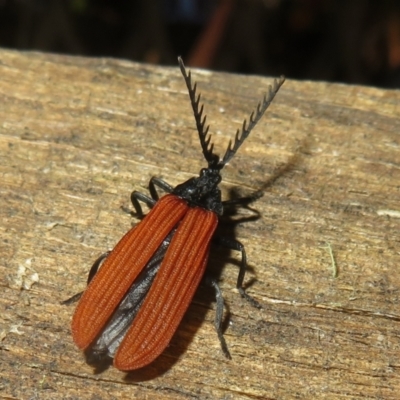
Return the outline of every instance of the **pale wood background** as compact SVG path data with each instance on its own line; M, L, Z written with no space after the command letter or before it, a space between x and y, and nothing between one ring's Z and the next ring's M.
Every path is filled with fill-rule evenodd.
M69 327L74 306L62 306L59 302L84 289L88 269L98 255L115 244L136 220L122 211L120 206L129 206L129 194L134 188L146 192L150 176L161 176L174 185L193 176L204 165L184 82L177 67L163 68L117 60L80 58L1 50L0 55L0 281L2 289L0 319L0 398L12 399L398 399L400 391L400 117L400 92L326 83L286 81L272 106L224 173L224 194L237 185L246 194L264 187L266 194L252 206L263 217L237 226L234 234L245 244L251 269L246 278L248 290L264 307L257 311L241 299L234 288L237 274L236 255L218 251L211 255L210 269L219 275L230 316L225 335L234 360L224 359L212 325L215 305L211 290L202 287L168 349L148 368L126 375L112 367L99 373L85 363L83 355L72 343ZM194 70L217 147L222 152L244 117L255 107L272 78L223 74ZM331 259L325 243L331 244L338 270L337 278L333 277ZM242 210L241 216L253 215L250 210Z

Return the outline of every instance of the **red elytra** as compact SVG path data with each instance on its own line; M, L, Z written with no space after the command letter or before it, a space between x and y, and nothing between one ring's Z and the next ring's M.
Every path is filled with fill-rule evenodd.
M133 370L148 364L161 354L170 341L190 303L204 273L208 257L210 242L218 222L216 214L198 207L190 208L184 201L173 195L167 195L159 200L155 206L139 225L130 230L120 241L106 259L84 293L76 309L72 323L73 339L79 348L86 349L96 338L117 307L134 280L150 259L170 231L179 223L177 230L169 246L164 259L145 300L117 351L114 358L114 366L121 370Z
M218 186L221 180L220 171L234 155L266 110L284 81L283 77L276 81L250 118L249 125L245 119L241 132L237 131L234 142L229 145L221 160L214 152L203 115L203 106L199 107L200 96L196 96L196 85L192 86L190 72L186 73L183 61L179 58L179 65L187 86L201 145L208 167L201 170L199 177L191 179L173 188L159 178L152 178L149 185L151 198L134 191L131 196L132 202L138 214L143 214L139 201L145 202L151 209L141 222L124 235L112 251L105 254L95 262L89 275L89 284L81 297L72 320L72 330L73 340L80 349L90 351L99 358L106 356L113 358L115 367L125 371L137 369L147 365L156 359L168 345L192 299L206 269L210 247L218 222L218 218L226 208L249 203L261 196L257 195L222 202ZM240 242L220 239L218 243L242 252L242 260L237 282L238 292L255 306L259 304L244 292L243 281L247 265L244 248ZM226 356L231 358L222 332L223 299L216 281L210 281L217 294L217 309L215 325L222 348ZM159 200L156 185L168 193ZM105 259L99 270L101 259Z

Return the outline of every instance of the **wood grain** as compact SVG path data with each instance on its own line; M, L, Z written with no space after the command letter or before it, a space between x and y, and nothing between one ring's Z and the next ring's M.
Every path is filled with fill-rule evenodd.
M134 189L146 192L150 176L161 176L174 186L196 174L204 164L183 79L177 67L163 68L117 60L83 58L2 50L0 54L0 283L2 287L0 321L0 399L18 399L398 399L400 391L400 200L400 91L324 83L287 81L268 111L224 173L223 191L226 199L239 186L241 195L264 189L266 194L251 206L262 218L237 225L234 234L246 247L250 270L246 278L248 290L264 307L258 311L242 300L235 289L238 255L215 249L209 267L219 278L230 316L225 335L233 360L223 358L213 326L215 304L211 289L201 288L166 352L147 368L127 375L113 368L94 371L71 341L70 324L74 306L62 306L59 302L84 289L87 272L98 255L112 247L136 220L121 210L121 206L129 207L129 194ZM229 139L261 98L272 78L234 75L194 70L217 147L222 154ZM337 278L333 276L332 261L326 244L330 244L337 268ZM254 217L254 211L242 210L240 217Z

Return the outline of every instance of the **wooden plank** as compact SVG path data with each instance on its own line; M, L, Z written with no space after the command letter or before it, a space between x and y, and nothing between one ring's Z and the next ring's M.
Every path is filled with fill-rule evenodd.
M87 271L97 256L114 245L135 220L121 210L121 205L128 207L131 190L146 192L150 176L160 176L175 185L194 175L204 166L185 85L177 67L163 68L110 59L93 59L1 50L0 55L0 238L0 272L2 291L0 321L0 396L9 399L127 399L198 399L397 399L400 392L400 268L400 195L400 92L363 87L312 82L287 81L266 115L224 172L224 197L237 186L243 195L263 188L266 194L252 206L262 217L236 226L235 236L245 244L251 269L247 276L248 292L263 305L262 311L253 308L239 297L235 289L238 255L218 249L211 256L210 269L219 277L231 318L225 335L233 357L232 362L223 357L213 327L215 305L211 289L201 289L168 349L153 365L127 375L113 368L95 372L72 342L69 328L73 307L62 306L59 302L84 289ZM217 148L223 153L229 139L261 98L272 78L223 74L194 70L193 75L198 82ZM331 249L338 270L336 279L327 243ZM253 216L254 212L244 209L239 216Z

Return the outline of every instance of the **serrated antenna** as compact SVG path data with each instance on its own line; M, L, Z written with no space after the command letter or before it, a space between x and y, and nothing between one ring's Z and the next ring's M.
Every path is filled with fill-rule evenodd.
M227 149L222 159L218 164L219 167L222 168L228 163L240 147L261 118L269 106L285 80L285 76L282 76L278 79L274 79L273 87L269 86L268 93L269 94L265 94L263 100L257 105L255 116L254 111L251 113L248 126L247 126L247 120L245 119L242 126L241 130L238 129L236 133L233 145L232 146L232 141L230 141Z
M203 154L209 166L218 165L219 157L213 153L213 149L214 145L211 143L211 135L208 135L209 125L205 128L206 116L203 117L203 113L204 107L202 103L199 110L199 107L201 95L196 96L197 83L195 83L192 87L191 74L190 70L187 74L185 66L181 57L178 57L178 62L187 87L191 103L195 119Z

